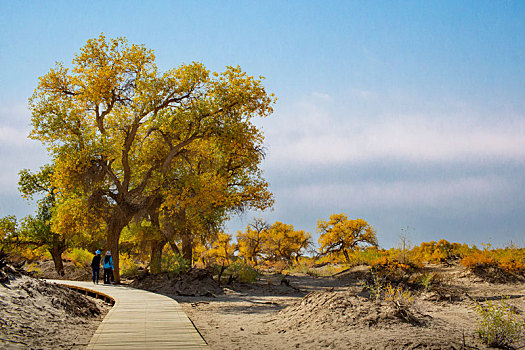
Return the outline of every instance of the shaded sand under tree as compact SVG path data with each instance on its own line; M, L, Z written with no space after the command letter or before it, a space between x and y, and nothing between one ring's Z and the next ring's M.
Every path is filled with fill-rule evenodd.
M2 255L0 259L0 276L2 280L0 284L0 349L83 349L89 342L93 334L104 317L111 307L100 300L86 297L65 287L53 284L22 274L20 270L8 264Z

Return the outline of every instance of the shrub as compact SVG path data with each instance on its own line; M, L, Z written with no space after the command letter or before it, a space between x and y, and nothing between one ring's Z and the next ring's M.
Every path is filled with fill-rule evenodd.
M524 332L525 320L519 317L516 311L503 300L500 306L491 301L487 301L485 305L478 303L476 310L482 319L479 322L477 333L485 344L492 347L508 347L520 340L521 336Z
M433 286L438 285L442 282L443 276L438 273L431 272L427 273L423 273L416 278L416 282L421 286L422 286L425 291L427 291L431 290Z
M32 273L36 274L34 275L39 275L41 272L41 270L36 263L32 263L27 266L27 272Z
M84 249L80 248L71 248L65 253L65 257L70 260L74 263L75 267L80 268L84 266L89 266L94 255L94 254Z
M283 273L286 268L288 267L288 263L284 261L280 260L278 261L265 261L264 264L260 264L262 265L266 265L266 266L270 271L272 270L277 273Z
M477 250L466 256L461 260L461 264L466 267L471 268L482 266L494 266L498 264L490 252L486 250L482 251Z
M384 290L384 299L392 306L394 310L394 314L398 317L408 322L417 324L421 322L415 317L413 311L415 304L415 297L411 291L402 288L398 286L394 287L389 283Z
M378 301L383 297L384 289L384 281L377 273L373 272L372 274L372 278L370 282L362 281L361 283L366 290L368 290L371 299Z
M286 269L282 270L281 273L286 274L291 274L295 273L306 274L310 276L317 277L327 277L332 276L354 265L341 264L327 263L316 265L314 260L300 260L299 262L290 266Z
M374 263L382 257L385 254L375 247L369 247L365 249L359 249L352 252L350 254L351 265L366 265L370 266L376 264Z
M300 260L299 261L299 262L290 267L288 271L286 272L291 273L310 274L312 267L313 263L308 261Z
M259 272L249 264L242 262L238 261L229 265L226 269L224 273L225 274L230 276L237 281L243 283L252 283L256 282L259 276Z
M134 276L138 274L139 268L137 264L132 258L129 254L124 253L120 253L119 256L119 260L121 276L126 277Z
M371 299L377 302L385 301L394 310L393 315L407 322L415 324L420 324L421 322L415 315L415 295L410 291L399 286L395 287L390 284L392 283L385 283L385 280L375 273L373 273L371 283L364 282L363 285L368 291Z
M189 260L184 259L182 255L173 253L174 252L170 251L162 255L162 260L161 264L162 270L178 275L179 274L188 272L191 268L191 264Z

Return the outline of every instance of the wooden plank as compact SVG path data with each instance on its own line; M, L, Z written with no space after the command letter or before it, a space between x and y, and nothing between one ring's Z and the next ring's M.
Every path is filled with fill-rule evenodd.
M208 349L207 344L197 331L192 323L176 301L166 296L120 285L94 285L89 282L55 280L51 282L59 283L74 289L106 297L114 300L114 304L92 337L87 349Z

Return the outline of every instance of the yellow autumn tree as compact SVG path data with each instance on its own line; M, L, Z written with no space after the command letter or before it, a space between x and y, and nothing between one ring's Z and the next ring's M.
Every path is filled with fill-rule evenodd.
M238 231L236 236L238 244L239 256L243 257L248 263L248 261L254 265L258 265L258 260L262 253L264 239L267 237L267 233L271 226L259 217L247 226L244 232Z
M231 235L224 233L219 233L216 240L212 243L211 248L207 253L208 261L215 264L224 266L230 264L233 258L236 247L231 241L232 237Z
M342 252L348 264L350 261L349 252L361 245L377 246L378 244L375 229L364 220L359 218L354 220L348 219L347 215L343 214L332 214L328 221L320 220L317 223L317 231L320 235L319 242L321 255Z
M262 140L256 128L235 128L228 137L196 142L187 151L181 164L176 167L176 178L170 179L169 184L162 193L164 197L161 213L163 222L168 232L167 236L181 240L182 254L186 259L191 260L192 254L193 241L201 235L208 233L212 236L218 233L223 222L233 213L250 209L264 210L273 204L272 194L269 192L267 183L263 178L258 166L265 154L261 150Z
M249 76L238 67L227 67L223 73L212 73L200 63L185 64L163 73L158 71L153 51L141 45L129 45L125 38L107 39L102 34L98 38L89 40L75 57L71 70L59 63L40 79L29 105L32 113L32 132L29 136L46 144L59 171L55 172L54 185L66 200L71 192L83 198L78 203L84 205L102 217L105 223L107 245L113 254L115 269L115 282L119 283L119 241L122 230L135 217L154 207L155 203L167 201L163 192L177 179L178 167L194 143L212 140L223 143L238 130L258 130L250 121L255 117L263 117L270 114L275 99L266 93L261 79ZM245 132L237 142L243 142L244 138L257 137L256 144L263 138L260 132ZM59 214L56 220L58 228L63 217ZM252 166L245 171L252 172L259 168Z
M293 259L298 259L302 250L307 248L311 243L311 237L309 233L302 230L296 231L293 225L280 222L275 222L266 232L266 234L263 240L262 251L268 260L275 261L284 261L289 262Z

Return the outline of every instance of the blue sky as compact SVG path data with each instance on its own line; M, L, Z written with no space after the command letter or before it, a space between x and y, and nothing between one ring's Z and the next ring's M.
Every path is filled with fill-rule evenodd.
M525 1L152 1L0 1L0 163L0 216L14 214L21 217L34 210L17 192L18 171L23 168L36 169L48 160L41 144L27 140L30 116L25 106L39 78L59 61L69 65L75 53L89 40L102 32L108 36L126 36L130 42L144 44L155 51L161 70L198 60L213 70L222 71L226 65L239 65L250 74L265 76L267 89L279 98L273 115L258 122L266 136L267 158L262 166L277 200L273 212L248 213L226 225L231 234L245 226L253 216L288 223L317 236L315 229L317 220L342 211L352 218L362 217L376 227L381 246L395 246L402 228L409 226L409 239L414 243L445 238L454 242L506 244L511 241L525 245Z

